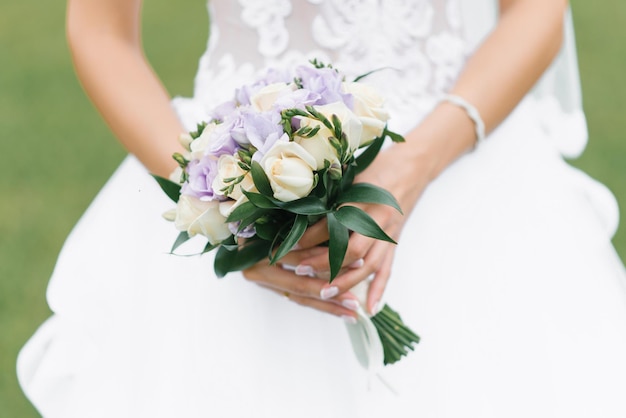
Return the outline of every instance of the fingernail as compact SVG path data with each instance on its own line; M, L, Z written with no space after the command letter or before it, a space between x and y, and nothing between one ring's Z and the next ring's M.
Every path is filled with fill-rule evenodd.
M300 244L298 243L296 243L292 248L291 250L295 250L296 251L301 249L302 248Z
M331 298L335 296L339 293L339 288L335 286L330 286L332 287L327 287L323 288L320 292L320 295L321 299L326 300Z
M348 268L359 268L363 267L364 263L364 259L362 258L361 258L348 265Z
M307 265L297 265L295 269L295 274L301 276L314 276L314 271L312 267Z
M290 271L294 271L296 270L296 266L294 265L282 263L284 264L281 265L284 270Z
M357 319L355 317L347 315L343 315L342 318L347 324L354 325L357 323Z
M366 277L366 281L368 282L372 282L373 281L375 277L375 273L373 273L371 274Z
M353 299L346 299L342 301L342 304L344 307L353 311L357 311L360 305L358 301Z
M380 302L381 301L377 302L373 305L371 312L372 315L375 315L380 312L381 308L381 306Z

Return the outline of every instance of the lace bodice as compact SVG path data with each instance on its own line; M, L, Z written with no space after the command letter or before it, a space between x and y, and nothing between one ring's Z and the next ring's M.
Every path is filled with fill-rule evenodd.
M431 108L437 96L450 87L464 63L468 48L464 39L458 0L285 0L214 0L209 2L211 27L208 49L201 59L196 81L193 104L182 112L185 125L192 126L217 104L231 97L233 91L257 72L271 66L283 67L302 63L311 58L317 58L332 63L344 73L356 76L378 68L387 68L367 78L366 82L377 85L387 98L394 122L399 125L405 118L404 129L410 128ZM411 117L400 118L403 113Z

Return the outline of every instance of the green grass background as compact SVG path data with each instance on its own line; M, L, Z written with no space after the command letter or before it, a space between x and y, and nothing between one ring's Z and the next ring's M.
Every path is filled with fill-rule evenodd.
M70 229L125 154L85 98L74 76L64 37L64 3L57 1L0 1L0 417L36 417L36 413L21 393L15 378L15 358L21 346L49 314L45 299L45 289L58 252ZM587 151L575 164L603 182L614 192L620 202L623 219L626 208L626 91L623 80L626 67L626 2L612 1L598 3L576 0L573 4L585 103L591 136ZM189 95L198 57L204 49L207 30L207 20L203 0L185 0L175 3L163 0L146 1L144 12L144 37L147 54L172 94ZM626 255L626 227L622 226L613 241L623 259Z

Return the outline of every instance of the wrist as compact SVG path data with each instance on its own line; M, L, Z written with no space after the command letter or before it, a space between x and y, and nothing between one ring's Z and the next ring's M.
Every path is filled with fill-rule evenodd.
M424 167L430 181L434 180L446 168L461 156L475 147L476 143L476 127L474 122L463 108L446 101L442 101L423 120L419 125L406 135L406 147L405 151L409 156L410 160Z

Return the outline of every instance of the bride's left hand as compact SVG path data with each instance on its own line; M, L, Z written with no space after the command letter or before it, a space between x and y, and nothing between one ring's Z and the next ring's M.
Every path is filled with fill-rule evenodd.
M374 314L390 276L395 250L394 244L366 237L357 233L351 233L341 273L330 283L314 279L310 282L310 276L328 280L329 275L328 248L318 246L329 239L326 223L324 219L309 228L299 242L298 249L287 254L281 261L281 265L294 266L296 275L307 284L293 277L288 282L277 278L283 276L279 268L259 264L243 273L247 278L262 285L276 289L288 294L292 294L291 288L298 293L298 303L332 313L338 310L333 306L333 302L345 305L345 299L356 299L349 292L355 285L364 280L371 279L367 302L366 310ZM406 154L407 150L404 144L397 144L382 151L367 169L356 178L355 182L367 182L386 189L395 196L403 210L404 215L393 208L384 205L372 204L360 204L359 207L367 212L387 234L397 241L400 236L406 217L411 211L430 179L430 167L426 164L416 164L420 159L408 160ZM304 286L306 291L302 292Z

